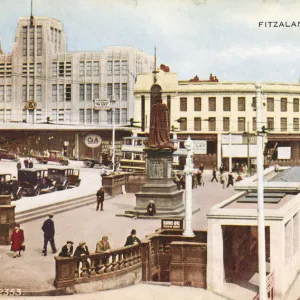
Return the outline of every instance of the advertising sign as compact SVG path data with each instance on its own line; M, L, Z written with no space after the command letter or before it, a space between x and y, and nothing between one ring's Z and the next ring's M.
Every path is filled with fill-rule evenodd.
M278 159L291 159L291 147L278 147Z
M100 146L102 141L101 137L99 135L93 134L89 134L85 137L84 141L86 146L90 148L96 148Z
M110 101L107 99L95 99L94 102L94 110L107 110L111 108L110 105Z
M242 144L243 142L243 135L236 135L230 134L232 135L222 135L222 144L230 144L230 140L231 142L231 144Z
M207 154L207 141L205 140L193 140L193 153L196 154Z

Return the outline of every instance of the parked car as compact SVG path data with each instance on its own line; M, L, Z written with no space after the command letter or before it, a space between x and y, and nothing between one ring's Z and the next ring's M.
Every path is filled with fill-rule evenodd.
M93 168L95 165L99 165L100 167L105 166L113 167L112 166L112 162L110 158L107 154L104 154L102 153L99 158L99 159L87 157L82 158L83 164L84 162L85 167L89 168Z
M38 195L42 192L54 192L57 190L56 181L52 180L48 177L48 170L33 168L26 168L28 169L24 169L18 170L18 180L19 184L22 188L24 194L29 195L37 196Z
M58 189L64 190L68 188L70 186L74 186L78 187L80 185L81 179L79 178L80 170L78 169L69 168L65 167L56 167L54 168L48 168L48 175L50 179L56 181L56 185Z
M19 186L18 181L13 178L11 174L0 174L0 195L12 195L14 200L18 200L22 198L23 193L23 189Z
M8 151L4 149L0 149L0 160L3 159L17 161L18 159L17 155L12 153L11 153Z
M60 164L61 165L69 165L69 161L66 157L62 156L60 151L52 150L49 151L49 156L35 156L35 158L39 163L46 164L50 161L52 162L56 162Z

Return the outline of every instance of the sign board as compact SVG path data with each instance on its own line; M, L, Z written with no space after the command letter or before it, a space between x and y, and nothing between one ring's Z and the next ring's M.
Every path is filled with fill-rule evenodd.
M291 147L278 147L278 156L277 154L278 159L291 159Z
M94 110L107 110L111 108L110 103L111 102L107 99L95 99L94 102Z
M183 229L183 218L181 219L162 219L161 222L161 229Z
M247 158L248 156L248 149L247 145L239 145L235 144L237 145L222 145L222 157L232 157L239 158ZM249 145L249 156L252 157L256 157L257 155L257 146L255 145Z
M205 140L193 140L193 154L207 154L207 141Z
M102 141L101 137L99 135L93 134L89 134L85 137L84 141L86 146L90 148L96 148L100 146Z
M222 144L230 144L230 140L231 142L231 144L243 144L243 135L236 135L230 134L232 135L222 135Z

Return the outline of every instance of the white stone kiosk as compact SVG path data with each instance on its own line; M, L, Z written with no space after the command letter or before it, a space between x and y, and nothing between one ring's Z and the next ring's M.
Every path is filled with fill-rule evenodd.
M273 273L274 277L274 299L278 300L283 298L288 290L300 269L300 223L299 219L300 203L300 195L281 193L280 199L272 201L272 194L269 198L269 202L265 197L265 223L268 228L268 242L267 259L268 263L267 273ZM207 288L218 293L224 293L225 274L224 261L228 258L224 254L224 228L248 228L251 232L257 230L257 202L246 199L247 192L241 192L236 195L211 208L207 215L208 221L208 237L207 284ZM237 249L236 254L235 263L239 262L248 250L251 252L255 238L250 233L251 237L244 245L244 250ZM241 238L233 235L231 239L236 239ZM235 270L239 267L233 264ZM250 259L247 256L248 264Z

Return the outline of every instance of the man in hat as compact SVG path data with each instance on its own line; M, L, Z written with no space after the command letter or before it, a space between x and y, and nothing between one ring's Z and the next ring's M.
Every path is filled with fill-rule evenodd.
M59 256L64 257L71 257L73 253L73 242L71 241L67 241L65 245L62 248L61 253L60 251Z
M99 208L99 205L101 205L101 211L103 211L104 194L104 190L103 187L99 187L101 188L98 190L96 194L97 198L97 205L96 209L98 212Z
M55 230L54 224L53 219L52 221L53 215L51 214L49 214L49 218L43 223L42 229L44 233L44 243L43 252L42 252L44 256L47 256L47 247L49 241L52 249L52 252L55 253L57 252L54 240Z
M147 212L148 216L154 216L156 213L156 207L153 200L151 200L147 207Z
M136 244L140 244L141 242L137 236L136 235L136 231L137 230L133 229L132 228L131 235L128 236L126 242L124 246L128 246Z
M109 253L111 248L110 243L108 241L108 236L103 236L101 240L96 244L96 253ZM102 263L104 266L107 262L107 256L104 255L102 259ZM96 262L99 263L99 260Z
M88 275L89 276L91 276L90 266L91 262L89 258L86 256L90 255L88 247L86 244L87 243L83 241L81 242L80 242L76 249L74 253L74 257L78 259L78 266L77 264L79 275L80 275L82 271L82 266L85 262Z

